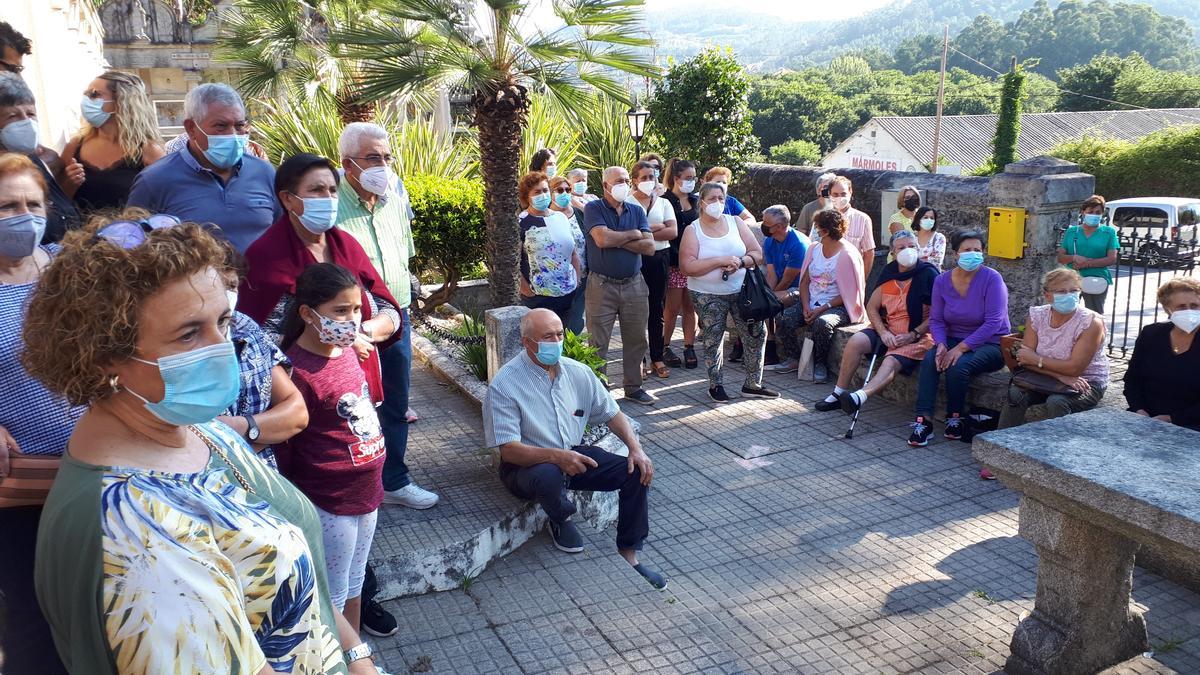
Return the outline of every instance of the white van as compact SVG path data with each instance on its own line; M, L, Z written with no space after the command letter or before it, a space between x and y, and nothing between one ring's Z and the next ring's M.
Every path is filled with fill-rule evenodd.
M1121 259L1128 260L1138 258L1150 265L1166 263L1180 263L1189 264L1194 261L1197 253L1197 226L1200 222L1200 199L1176 197L1143 197L1114 200L1106 203L1107 222L1119 230L1121 237Z

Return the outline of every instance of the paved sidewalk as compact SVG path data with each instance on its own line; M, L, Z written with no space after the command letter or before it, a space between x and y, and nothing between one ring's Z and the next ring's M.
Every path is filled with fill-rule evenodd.
M967 444L935 438L927 449L912 450L905 444L911 412L872 399L863 411L853 441L843 439L848 420L841 412L817 413L810 407L829 387L798 383L794 376L768 375L768 384L785 392L778 401L741 400L720 408L708 401L702 361L700 370L675 369L669 380L651 380L647 388L662 399L652 408L622 402L622 408L643 422L643 445L657 466L651 505L651 536L643 561L664 570L672 579L666 592L655 592L614 553L613 532L584 531L589 549L577 556L557 552L543 533L457 590L387 602L401 623L397 637L374 640L388 671L452 673L952 673L995 672L1004 664L1014 623L1033 603L1037 560L1033 548L1017 536L1016 497L997 483L980 481ZM1145 607L1155 657L1139 659L1119 673L1200 672L1200 597L1154 575L1139 571L1134 578L1134 599ZM415 407L424 418L412 428L410 458L419 481L428 455L477 451L481 444L478 417L454 418L452 427L438 422L438 412L463 411L452 390L437 383L427 370L414 369ZM741 380L740 364L729 365L726 388L736 391ZM436 509L452 509L453 491L440 484L448 499Z

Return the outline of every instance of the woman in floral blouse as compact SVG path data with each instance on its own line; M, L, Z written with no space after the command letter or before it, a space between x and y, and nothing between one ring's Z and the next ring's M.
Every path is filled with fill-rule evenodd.
M530 172L521 178L518 187L519 201L525 210L519 221L521 237L520 288L523 303L526 307L551 309L566 326L581 274L580 259L576 249L576 241L568 220L562 212L551 209L553 199L547 175L540 172Z
M30 374L73 404L89 406L74 430L44 509L38 538L35 588L68 671L101 675L221 673L256 675L274 673L375 675L369 649L330 604L319 520L313 505L292 485L257 459L245 441L225 424L211 420L229 407L239 391L237 359L227 335L231 314L223 278L224 254L216 240L199 225L188 223L147 233L145 243L126 248L85 230L67 234L63 251L44 273L29 305L24 362Z
M931 263L941 270L944 262L947 244L946 236L937 230L939 215L935 209L927 206L922 206L916 212L911 224L911 228L917 235L920 260Z

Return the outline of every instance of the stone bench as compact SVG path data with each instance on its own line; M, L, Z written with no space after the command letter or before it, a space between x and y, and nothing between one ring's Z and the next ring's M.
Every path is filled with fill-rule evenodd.
M967 410L977 407L1000 411L1006 396L1010 375L1006 367L999 371L972 378L967 395ZM880 392L879 397L910 409L914 408L917 398L917 379L918 369L908 376L897 376L890 385ZM840 368L841 359L850 337L870 326L864 323L839 328L831 349L830 362L832 380ZM944 421L945 407L944 383L940 388L934 414L935 419ZM855 388L860 385L865 377L870 358L863 358L853 380Z
M1143 612L1129 602L1133 568L1139 547L1146 547L1169 559L1195 561L1200 553L1200 495L1195 488L1195 477L1200 474L1200 433L1119 410L1103 408L976 436L972 455L1020 497L1019 533L1036 547L1039 557L1037 590L1034 611L1017 625L1005 669L1008 673L1068 675L1094 673L1138 655L1149 648Z

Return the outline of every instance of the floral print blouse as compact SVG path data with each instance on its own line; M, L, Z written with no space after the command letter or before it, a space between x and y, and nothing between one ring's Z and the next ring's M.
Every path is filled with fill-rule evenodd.
M575 291L579 282L572 260L576 250L576 241L568 221L562 213L551 211L544 217L526 213L520 220L521 242L521 275L536 296L562 297Z
M175 473L86 464L66 455L44 510L37 548L36 589L64 663L71 672L176 674L209 673L255 675L267 664L275 671L300 674L346 673L326 583L321 528L312 504L292 485L264 465L232 430L216 421L193 429L221 448L252 487L249 493L215 451L205 469L195 473Z

